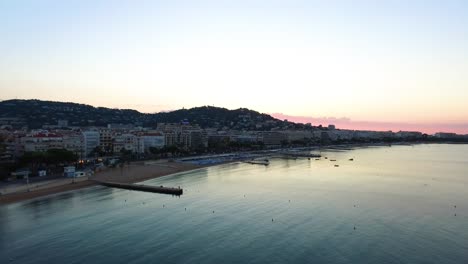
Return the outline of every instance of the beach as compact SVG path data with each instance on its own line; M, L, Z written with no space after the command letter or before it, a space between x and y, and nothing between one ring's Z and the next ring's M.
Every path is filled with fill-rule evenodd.
M17 190L3 191L7 194L0 195L0 204L7 204L27 200L58 193L68 191L84 188L96 185L96 181L109 181L123 183L134 183L172 174L196 169L207 166L196 165L188 163L176 162L172 162L165 160L153 161L135 162L126 164L122 167L110 168L97 172L93 176L73 179L63 178L48 182L47 184L29 186L29 192L26 185L15 187Z
M159 177L192 170L205 167L242 160L252 157L260 157L273 155L277 152L267 151L259 151L256 156L245 156L234 158L230 156L231 154L214 155L191 157L183 159L188 162L163 160L142 161L132 162L121 167L109 168L97 172L92 176L73 179L69 178L62 178L51 181L46 184L32 184L28 187L25 183L6 191L0 187L0 204L7 204L35 198L53 194L97 185L96 181L108 181L122 183L136 183ZM369 143L365 144L354 144L334 145L319 147L295 148L294 150L328 150L332 149L349 150L355 148L377 147L388 146L387 144L378 144ZM198 163L189 163L194 159L199 159Z

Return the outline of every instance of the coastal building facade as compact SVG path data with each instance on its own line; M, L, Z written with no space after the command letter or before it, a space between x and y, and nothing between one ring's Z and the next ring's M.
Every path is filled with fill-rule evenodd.
M94 130L89 130L91 131L86 131L82 132L83 142L83 152L85 157L89 157L96 148L100 146L100 136L99 132Z

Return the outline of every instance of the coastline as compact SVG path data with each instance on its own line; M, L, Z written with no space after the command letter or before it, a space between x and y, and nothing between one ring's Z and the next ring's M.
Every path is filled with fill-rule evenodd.
M157 161L155 162L136 162L127 164L122 168L110 168L100 172L97 172L94 176L73 183L71 182L65 184L49 186L46 185L31 191L16 192L0 195L0 206L28 200L68 191L80 189L99 185L94 180L105 181L112 181L122 183L136 183L156 178L203 168L220 164L205 165L203 166L186 163L162 161Z
M137 183L160 177L183 173L208 167L237 162L240 160L225 160L201 165L187 162L181 162L177 161L171 162L167 160L145 161L138 161L127 164L122 168L109 168L103 171L98 172L93 176L86 179L77 178L73 184L71 179L67 179L68 183L62 184L57 181L64 181L64 178L57 179L54 183L43 185L39 188L33 187L31 191L12 192L5 194L0 194L0 206L64 192L90 187L99 185L94 181L111 181L121 183ZM334 150L350 150L358 148L378 147L399 146L405 146L421 144L455 144L451 142L401 142L397 143L371 143L335 144L316 146L257 151L250 152L261 156L263 155L268 156L279 150L287 151L292 150L319 151ZM466 143L454 143L457 144L468 144Z
M28 200L36 198L43 197L50 195L69 191L76 190L89 187L97 185L91 180L86 180L80 182L52 187L40 189L28 192L19 192L2 195L0 197L0 206Z

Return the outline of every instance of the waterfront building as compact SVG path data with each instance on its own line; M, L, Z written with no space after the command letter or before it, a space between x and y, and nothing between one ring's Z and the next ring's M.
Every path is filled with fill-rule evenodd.
M25 136L21 138L21 143L24 147L24 152L44 152L50 149L59 149L63 148L63 139L61 135L44 130L36 130Z
M200 129L199 125L192 125L187 122L180 123L159 123L156 130L164 132L165 146L178 146L183 148L187 150L193 148L207 147L207 139L206 132Z
M148 132L150 133L145 133L141 135L138 137L138 141L139 145L138 150L139 153L145 153L149 152L149 149L153 147L154 148L161 148L165 146L165 135L159 132Z
M100 145L99 145L102 151L109 154L110 153L113 151L114 131L110 129L100 129L99 131L100 141Z
M263 142L265 146L274 147L280 146L283 142L287 141L287 138L285 133L277 131L263 131L258 134L259 141Z
M288 142L299 141L308 140L312 138L313 138L313 134L311 131L305 130L289 130L288 131L284 131L282 132L286 135L286 139Z
M69 132L71 133L65 134L63 136L63 148L74 153L76 155L81 159L84 158L84 147L83 138L82 134L74 132Z
M439 132L434 134L434 135L436 138L447 139L454 139L462 137L460 136L462 135L458 135L454 133Z
M86 131L82 132L83 140L83 150L85 157L89 157L91 153L95 148L100 146L100 135L98 131L90 130L88 131Z
M113 151L115 154L119 153L124 150L129 151L133 153L137 153L138 151L138 139L136 135L128 133L125 134L117 135L116 134L113 146Z
M405 139L418 139L422 138L422 134L421 132L411 131L400 131L396 133L395 132L395 136L398 138Z
M0 158L0 163L5 163L14 162L14 160L23 154L24 150L24 148L20 141L20 138L24 135L19 135L10 131L6 130L0 130L0 136L2 140L1 145L3 145L3 150L1 151Z

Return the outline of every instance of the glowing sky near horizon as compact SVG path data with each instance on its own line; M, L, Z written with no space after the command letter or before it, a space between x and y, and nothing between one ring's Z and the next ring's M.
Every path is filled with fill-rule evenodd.
M0 99L31 98L60 101L70 101L100 106L137 109L144 112L152 112L205 105L212 105L230 108L248 107L261 112L303 116L347 118L369 122L399 122L421 124L449 124L446 130L450 131L450 124L468 124L468 1L192 1L18 1L0 1Z

